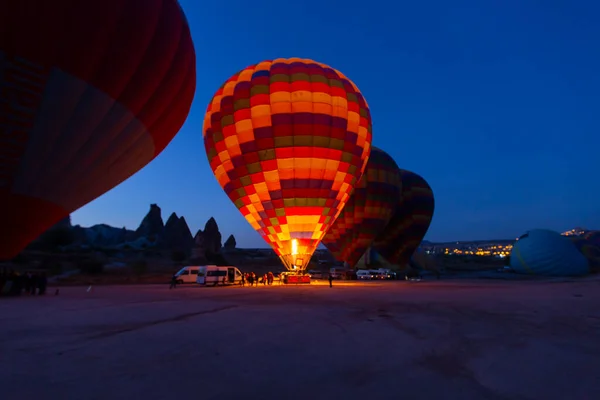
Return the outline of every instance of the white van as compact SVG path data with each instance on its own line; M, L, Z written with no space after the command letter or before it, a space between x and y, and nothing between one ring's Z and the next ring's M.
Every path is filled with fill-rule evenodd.
M198 273L200 266L185 266L175 274L176 280L178 284L189 283L196 283Z
M207 266L200 266L197 273L196 283L203 285L210 285L214 286L219 285L226 285L241 284L242 278L242 273L238 268L231 266L221 266L209 265Z
M371 276L371 280L372 279L376 280L385 279L386 276L384 272L380 270L370 270L369 272Z
M358 281L359 280L370 280L372 277L371 271L367 270L358 270L356 273Z

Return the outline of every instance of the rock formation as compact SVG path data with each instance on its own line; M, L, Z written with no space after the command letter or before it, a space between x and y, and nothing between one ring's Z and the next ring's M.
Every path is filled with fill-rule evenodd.
M194 239L184 217L178 217L174 211L168 219L161 233L160 234L159 247L171 250L183 251L187 254L191 249L194 243Z
M72 228L71 216L69 214L68 216L64 218L58 222L51 228L50 229L66 228L68 229Z
M206 256L205 238L202 230L198 230L198 231L194 237L194 241L191 253L190 259L190 263L198 265L204 265L208 263Z
M192 252L191 262L197 264L201 265L206 263L218 265L227 265L227 262L221 253L222 243L222 237L215 219L212 216L205 225L204 230L199 230L194 237L194 245Z
M67 246L74 242L75 237L70 217L70 215L61 220L44 232L27 247L30 249L40 249L53 250L59 247Z
M157 242L160 235L164 229L164 225L161 213L160 207L156 204L151 204L149 211L143 219L140 225L136 230L136 236L140 237L144 236L145 237L152 242Z
M222 249L222 237L215 219L211 217L206 223L203 230L199 230L197 234L193 236L184 217L180 217L175 213L171 213L165 225L162 218L160 206L151 203L149 212L145 216L136 231L114 227L104 224L98 224L90 227L72 226L70 216L62 220L51 228L36 241L38 248L42 244L46 247L66 246L77 248L88 246L97 247L138 250L153 248L175 252L183 252L186 256L191 254L190 262L201 264L210 264L227 265L221 253ZM235 248L235 239L232 234L225 245L228 250Z
M236 241L234 236L232 233L225 242L223 246L223 251L225 252L229 252L233 251L236 247Z
M220 254L222 245L222 237L215 219L212 216L206 223L204 229L205 245L207 256L212 255Z

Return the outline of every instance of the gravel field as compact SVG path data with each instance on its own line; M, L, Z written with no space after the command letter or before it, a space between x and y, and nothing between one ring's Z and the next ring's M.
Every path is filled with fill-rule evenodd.
M0 298L0 388L3 400L44 399L282 399L521 399L600 400L600 281L557 282L444 280L413 282L334 282L334 288L318 282L309 286L235 287L208 288L191 286L169 290L167 285L107 286L61 288L57 297L52 287L46 297Z

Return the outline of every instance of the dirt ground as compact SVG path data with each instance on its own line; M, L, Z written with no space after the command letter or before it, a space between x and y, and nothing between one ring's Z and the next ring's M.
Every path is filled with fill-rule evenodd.
M600 399L600 281L567 283L529 282L477 282L456 280L444 282L336 282L331 290L325 283L291 287L221 288L185 287L169 290L167 285L110 286L61 288L58 296L30 297L0 299L0 388L3 400L45 398L68 399L291 399L545 399Z

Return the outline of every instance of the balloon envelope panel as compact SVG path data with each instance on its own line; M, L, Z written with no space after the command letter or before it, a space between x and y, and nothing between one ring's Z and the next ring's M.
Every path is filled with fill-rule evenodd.
M569 236L569 239L574 243L577 248L588 260L590 268L593 272L600 272L600 244L595 240L595 237L591 231L591 234L587 234L582 236Z
M400 199L393 216L388 224L373 244L376 251L393 264L404 266L408 263L412 255L420 244L429 228L433 216L435 205L433 191L427 182L420 176L410 171L401 170L402 189Z
M323 243L338 260L347 262L351 268L355 266L357 262L389 222L400 198L401 181L399 168L393 159L385 152L374 147L371 152L365 172L346 205L323 239Z
M346 203L355 185L363 174L371 149L371 119L368 105L357 87L341 73L326 65L305 59L294 58L270 60L248 67L232 77L217 91L208 107L204 123L204 139L208 160L218 182L246 219L282 259L288 268L295 265L303 269L326 232Z
M584 275L589 273L589 267L587 259L579 252L572 241L556 232L543 229L537 229L530 231L523 235L514 243L510 258L510 265L516 272L520 273L545 276L571 276Z
M187 22L177 1L173 0L2 0L0 4L0 119L2 140L0 144L0 223L12 233L0 243L0 258L12 257L42 232L72 212L119 184L144 166L163 150L182 126L188 114L195 92L195 53Z

